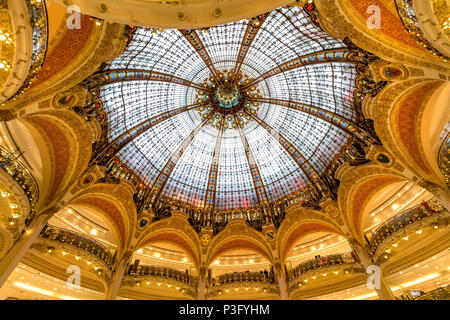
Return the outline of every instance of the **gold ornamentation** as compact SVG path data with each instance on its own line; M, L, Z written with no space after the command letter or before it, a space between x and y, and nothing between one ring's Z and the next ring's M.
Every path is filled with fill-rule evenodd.
M124 35L125 26L113 23L107 23L101 28L95 28L95 30L89 37L89 43L84 45L81 53L71 62L70 66L66 66L62 71L51 77L44 82L34 86L27 90L27 95L18 96L15 100L11 100L6 103L4 107L16 110L22 109L37 100L41 100L46 97L54 95L54 92L59 92L77 85L98 69L102 62L111 60L121 52L126 43L127 39ZM61 26L63 31L67 28L65 24ZM59 41L64 41L63 35Z
M273 227L269 227L264 230L265 237L269 243L274 242L277 238L277 229Z
M330 205L325 208L325 212L331 217L334 218L338 218L339 216L339 210L336 206L332 205Z
M395 60L401 63L409 64L426 67L448 73L450 72L450 68L442 63L429 62L429 58L434 56L426 54L426 58L417 50L410 49L405 50L405 44L395 42L393 46L392 39L384 37L376 40L367 34L365 29L367 25L358 25L361 23L353 20L351 12L353 6L347 3L342 3L342 0L316 0L315 3L318 9L321 19L321 26L326 32L339 38L348 37L353 43L367 51L385 59Z
M201 242L202 246L206 247L210 244L211 240L211 236L208 234L203 234L201 238Z

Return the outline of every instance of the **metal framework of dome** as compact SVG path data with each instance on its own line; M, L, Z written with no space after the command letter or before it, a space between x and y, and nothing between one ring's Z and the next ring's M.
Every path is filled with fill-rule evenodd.
M330 193L327 172L338 154L355 139L365 142L371 135L359 126L354 104L358 78L358 66L365 65L367 58L366 53L327 34L315 23L303 8L288 6L254 18L200 30L170 30L158 31L146 28L134 28L127 46L123 53L95 75L91 83L102 106L107 125L106 145L96 152L97 159L106 159L108 171L119 177L131 176L139 187L136 196L143 208L163 202L190 210L191 218L204 225L226 221L237 217L269 221L274 213L273 205L289 199L306 200Z

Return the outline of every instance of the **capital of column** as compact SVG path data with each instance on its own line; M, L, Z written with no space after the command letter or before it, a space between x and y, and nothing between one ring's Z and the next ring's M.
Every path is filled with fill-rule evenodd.
M38 223L42 222L45 224L52 218L54 214L55 214L60 210L58 209L52 208L36 215L34 219Z
M44 224L48 222L53 216L55 214L61 210L63 206L59 205L54 205L54 206L47 208L43 210L39 211L35 215L33 219L33 221L40 222L45 222Z
M121 258L120 261L123 262L127 263L131 258L134 252L132 249L130 249L126 251Z
M348 240L352 248L354 253L357 257L364 268L366 268L373 263L370 255L366 248L356 239L354 238L349 238Z

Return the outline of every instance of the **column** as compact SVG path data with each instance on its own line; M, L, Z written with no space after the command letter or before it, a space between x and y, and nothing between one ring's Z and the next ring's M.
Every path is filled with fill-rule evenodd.
M392 292L389 285L385 279L381 271L380 278L380 288L376 290L380 300L395 300L395 297Z
M117 296L118 296L122 281L124 276L126 272L127 267L132 256L132 252L127 252L120 260L116 267L111 280L106 289L105 296L105 300L116 300Z
M365 248L355 239L350 239L350 243L366 272L368 267L373 264L369 254ZM389 285L384 278L382 271L380 267L379 281L380 287L375 289L378 295L380 300L394 300L395 298L391 290Z
M11 247L9 251L4 258L0 261L0 288L8 278L19 262L23 257L30 247L35 241L39 236L41 231L56 211L50 210L43 213L35 216L30 225L15 244Z
M205 300L206 279L206 267L200 267L199 274L198 284L197 289L197 300Z
M280 293L280 296L281 300L289 300L289 296L287 288L286 279L286 277L283 271L280 263L276 263L275 266L275 275L279 289Z

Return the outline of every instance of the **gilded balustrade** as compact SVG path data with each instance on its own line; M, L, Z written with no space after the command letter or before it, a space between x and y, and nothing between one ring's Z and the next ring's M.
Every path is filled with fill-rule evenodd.
M0 167L14 179L20 186L23 190L29 201L31 210L32 211L39 197L39 189L37 184L34 178L30 172L26 169L14 155L2 147L0 147Z
M450 187L450 132L448 132L444 139L439 151L438 156L438 164L446 180L447 186Z
M252 272L238 272L233 273L229 273L218 276L210 280L207 284L207 292L206 296L209 298L224 297L239 294L271 296L279 296L279 291L278 286L272 273Z
M443 209L442 205L440 204L438 200L434 199L427 202L422 203L422 204L406 210L390 219L384 223L375 231L370 239L368 246L368 250L371 255L374 255L382 242L392 234L400 230L413 223L436 214L440 213Z
M233 273L229 273L217 276L210 281L208 285L210 287L218 286L227 284L247 282L258 283L265 283L274 284L275 280L273 274L265 274L261 272L237 272Z
M192 287L196 287L198 283L198 277L190 275L185 272L166 267L154 266L139 266L135 271L132 264L128 270L128 274L129 278L141 279L148 277L159 277L163 278L170 279L186 284Z
M448 286L440 288L437 289L426 293L422 295L415 299L416 300L450 300L450 285L448 285Z
M323 269L339 265L353 265L356 261L353 256L349 253L344 253L342 254L334 254L318 258L311 259L304 262L298 265L293 269L288 272L288 281L292 281L314 270Z
M32 53L30 69L26 78L22 86L18 91L18 95L22 94L31 84L34 80L41 69L47 53L48 43L48 22L47 11L45 1L39 0L26 0L29 13L30 23L32 30Z
M76 232L52 226L49 226L40 233L42 238L48 239L73 246L85 251L95 256L105 263L109 269L113 270L115 260L113 256L109 250L105 246L100 243L81 234Z
M421 29L414 9L413 0L395 0L397 11L406 29L412 38L414 38L418 44L431 53L448 61L450 58L439 51L430 43Z

